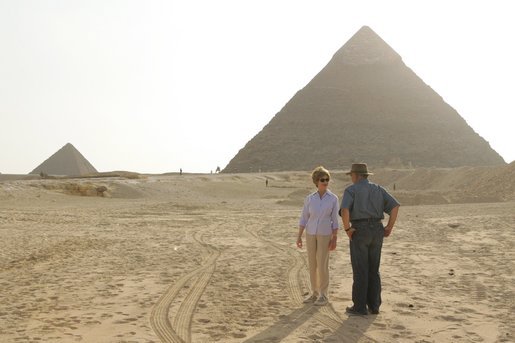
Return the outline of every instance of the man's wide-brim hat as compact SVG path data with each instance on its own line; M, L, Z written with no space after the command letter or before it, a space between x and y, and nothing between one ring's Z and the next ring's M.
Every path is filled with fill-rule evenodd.
M355 163L351 165L351 170L347 171L346 174L349 175L352 173L353 173L364 175L372 175L374 174L370 172L369 173L368 168L366 163Z

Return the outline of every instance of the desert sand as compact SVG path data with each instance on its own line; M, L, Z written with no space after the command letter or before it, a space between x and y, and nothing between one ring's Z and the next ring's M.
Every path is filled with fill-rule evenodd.
M414 176L425 179L417 184L404 171L391 171L387 174L377 173L376 180L391 188L396 181L395 193L402 203L396 228L384 244L382 261L383 303L380 314L363 317L348 317L344 308L350 304L352 278L347 241L341 233L337 248L330 256L330 305L321 308L302 304L301 300L308 290L306 251L295 248L298 219L303 198L314 189L307 172L205 175L151 175L128 179L120 177L88 179L22 180L5 177L0 186L0 342L388 342L507 342L515 340L515 325L513 319L515 292L515 200L512 195L486 187L480 195L464 186L460 193L450 187L461 179L455 173L443 183L440 171L422 171ZM349 181L342 173L334 175L330 187L339 197ZM96 189L102 186L108 188L100 197Z

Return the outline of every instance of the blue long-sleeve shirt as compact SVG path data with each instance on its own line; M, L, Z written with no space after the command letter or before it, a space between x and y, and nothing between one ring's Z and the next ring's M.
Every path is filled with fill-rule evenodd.
M330 191L328 189L321 198L318 192L315 192L309 195L305 198L304 205L298 226L304 227L307 234L314 235L318 234L321 235L331 235L333 230L337 230L339 228L338 221L338 216L339 204L338 197Z

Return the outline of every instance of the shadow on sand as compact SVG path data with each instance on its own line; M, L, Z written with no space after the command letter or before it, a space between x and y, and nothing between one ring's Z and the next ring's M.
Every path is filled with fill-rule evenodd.
M315 315L322 308L312 305L305 305L287 315L283 316L275 323L254 336L247 339L243 343L266 343L279 342L290 335L291 333ZM339 327L329 335L321 338L322 342L336 343L357 342L378 342L367 336L366 332L369 327L376 319L375 315L367 316L348 316L341 321ZM324 327L323 323L319 323L320 327Z
M379 342L365 334L368 329L376 319L377 315L357 316L349 316L345 314L346 318L344 318L340 325L340 327L329 335L323 338L322 342L333 343L339 343L370 342Z
M287 337L292 332L312 317L321 308L311 305L306 305L284 316L283 316L275 323L271 326L266 328L261 332L243 342L250 343L278 342Z

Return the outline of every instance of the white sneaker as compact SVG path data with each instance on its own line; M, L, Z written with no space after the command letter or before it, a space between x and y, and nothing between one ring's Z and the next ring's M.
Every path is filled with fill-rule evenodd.
M314 303L314 305L319 306L323 306L327 304L328 302L328 300L326 296L325 295L321 295Z
M318 296L318 295L314 293L304 299L303 302L304 303L313 303L317 300Z

